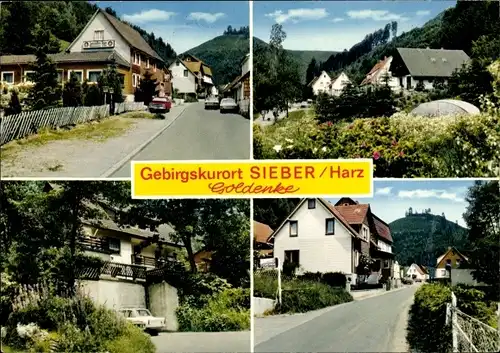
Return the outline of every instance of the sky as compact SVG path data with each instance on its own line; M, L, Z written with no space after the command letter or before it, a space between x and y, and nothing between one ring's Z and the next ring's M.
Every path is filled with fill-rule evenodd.
M249 26L249 3L245 1L113 1L92 1L102 8L110 7L115 10L120 18L138 26L149 32L153 32L156 37L161 37L165 42L170 44L178 54L182 53L222 34L229 24L233 27Z
M474 180L467 180L461 179L443 181L437 180L429 180L425 181L411 180L404 180L388 181L374 180L374 198L353 198L361 203L370 203L371 211L387 223L405 217L405 213L411 206L414 211L422 212L425 209L430 208L432 214L438 215L445 214L445 218L453 222L458 221L459 225L466 227L463 215L468 205L467 201L465 200L468 188L474 184ZM332 203L336 203L339 199L327 199Z
M392 21L398 21L398 35L413 28L421 26L446 9L455 5L456 1L416 1L405 0L401 1L260 1L254 1L253 12L254 36L268 42L271 28L274 23L281 23L287 36L283 44L285 49L302 50L341 51L351 47L362 40L366 35L384 27L388 23Z

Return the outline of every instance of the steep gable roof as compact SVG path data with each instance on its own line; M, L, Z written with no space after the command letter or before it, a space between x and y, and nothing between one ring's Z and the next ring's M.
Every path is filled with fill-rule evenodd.
M258 243L268 243L268 238L272 235L273 231L269 226L269 225L255 221L253 222L254 226L253 230L254 234L254 240Z
M454 247L449 247L447 251L442 255L438 257L437 262L436 268L438 268L442 263L444 259L450 252L454 252L455 253L464 260L467 261L468 261L468 257L464 255Z
M385 240L391 243L393 242L393 240L390 229L388 224L379 218L379 217L372 213L377 234Z
M375 64L363 80L360 85L371 84L374 80L376 76L376 73L384 68L388 61L392 60L392 57L384 57L384 59Z
M122 37L133 47L163 62L164 61L150 46L142 36L139 32L134 29L129 25L119 20L101 9L99 9Z
M410 74L415 77L451 77L454 71L461 68L463 64L470 60L469 56L462 50L429 49L409 48L396 48Z
M350 224L362 224L366 218L368 212L369 206L368 204L356 204L358 205L338 206L334 206L336 210L338 210L347 221Z
M352 237L357 238L358 234L351 226L338 210L337 211L331 203L324 199L316 198L326 209L328 211L339 220L344 227L348 230ZM272 234L269 238L270 240L276 236L276 235L283 227L292 216L299 210L302 205L306 202L307 198L303 198L299 203L294 209L281 224Z

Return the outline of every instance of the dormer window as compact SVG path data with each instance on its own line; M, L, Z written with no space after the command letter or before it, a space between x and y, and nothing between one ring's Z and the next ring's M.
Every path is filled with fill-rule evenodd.
M95 30L94 33L94 40L104 40L104 30Z
M316 204L316 200L314 199L308 199L308 209L315 209Z

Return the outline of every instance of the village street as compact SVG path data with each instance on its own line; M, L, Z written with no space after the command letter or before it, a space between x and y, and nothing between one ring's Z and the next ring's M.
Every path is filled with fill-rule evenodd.
M251 344L250 337L251 333L248 331L242 331L240 332L196 332L174 333L161 333L157 336L151 338L157 349L157 353L182 352L194 352L192 353L203 352L207 353L216 352L249 352Z
M407 352L405 336L407 321L407 313L412 303L414 294L419 286L415 285L410 287L369 298L344 304L338 306L298 315L281 316L260 318L255 318L255 352L386 352Z
M133 156L133 160L199 160L250 159L250 121L239 114L222 114L217 110L205 110L203 102L189 104L180 117L174 121L170 127L157 137L141 151ZM130 177L130 163L125 163L122 167L114 172L110 177Z
M217 110L204 110L203 102L174 105L170 112L165 114L165 119L131 119L118 116L107 118L101 122L102 126L98 131L100 125L88 125L96 130L86 135L82 133L80 137L60 138L35 144L13 142L14 146L2 150L1 168L3 177L128 177L130 173L130 160L163 160L248 159L250 152L250 123L248 119L236 114L222 114Z

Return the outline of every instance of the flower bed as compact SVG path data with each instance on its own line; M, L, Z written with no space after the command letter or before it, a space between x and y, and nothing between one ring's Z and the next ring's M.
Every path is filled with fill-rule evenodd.
M488 177L498 175L500 166L500 117L496 115L487 115L431 118L417 117L400 113L388 118L357 119L351 123L331 123L317 124L313 112L309 111L300 119L283 120L279 125L266 128L254 126L254 158L259 159L312 159L335 158L372 158L374 162L374 177Z

